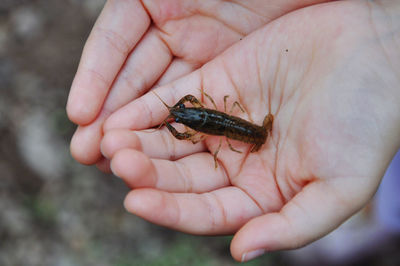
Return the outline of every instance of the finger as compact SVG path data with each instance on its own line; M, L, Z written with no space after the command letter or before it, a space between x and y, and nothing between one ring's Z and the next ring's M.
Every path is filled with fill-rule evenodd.
M214 168L214 164L213 157L208 153L199 153L185 157L176 161L172 161L159 159L151 159L141 152L130 149L125 149L116 153L111 162L111 168L114 174L124 179L127 184L133 188L138 188L149 187L171 192L193 192L198 193L205 192L229 185L229 181L222 167Z
M126 105L114 112L105 122L103 128L104 132L108 131L112 129L125 128L136 130L146 129L160 124L168 114L168 110L167 109L154 93L148 93ZM167 104L172 105L176 103L181 97L187 94L200 95L199 87L200 81L199 72L196 71L172 83L167 86L159 87L155 91Z
M352 183L346 178L339 178L328 182L324 182L320 181L312 183L305 187L299 194L286 204L279 213L270 213L253 219L246 224L237 232L232 241L231 246L231 251L234 258L239 261L247 261L265 252L277 250L298 248L307 244L325 235L337 227L346 219L362 207L367 198L372 196L372 192L369 188L368 192L361 196L350 193L359 190L355 187L360 184L359 179Z
M161 86L168 83L173 81L187 74L192 72L202 65L195 63L187 62L187 61L177 58L175 58L168 67L164 74L160 78L155 85L155 87Z
M223 97L226 95L233 95L232 100L236 100L238 96L232 83L232 79L225 69L225 64L229 64L229 58L225 61L221 59L219 61L217 58L200 69L193 72L167 85L155 89L155 92L170 106L176 103L182 97L187 94L191 94L200 99L201 93L200 89L204 88L215 97L217 106L223 106ZM110 116L105 122L103 128L105 132L112 129L121 128L127 128L135 130L145 129L161 123L168 114L168 111L159 99L152 93L148 93L119 109ZM230 54L223 54L226 56ZM252 95L252 98L256 97Z
M102 111L94 122L84 127L85 134L78 132L74 135L74 140L71 144L71 148L74 158L78 161L85 164L93 164L99 161L100 155L100 140L103 134L102 129L103 123L110 113L134 99L140 95L154 83L170 64L171 56L165 45L156 35L153 30L147 34L130 55L123 69L114 84L112 89L109 94L105 103ZM154 67L147 67L149 61L154 63Z
M134 149L142 152L151 158L175 160L194 153L205 151L206 148L203 142L195 144L189 141L176 140L167 129L158 130L154 129L143 131L133 131L122 129L115 129L107 132L101 142L101 150L103 155L108 158L112 158L116 151L127 148Z
M151 28L137 45L130 55L121 71L116 79L104 105L105 112L111 113L127 103L140 96L150 88L155 83L171 64L172 56L166 44L159 36L158 32L155 28Z
M72 137L70 145L70 149L72 157L78 161L83 164L90 165L100 160L102 156L99 148L92 148L95 147L100 147L100 143L102 136L101 128L103 119L100 117L93 123L87 126L79 126Z
M90 123L97 115L102 105L110 87L115 77L119 71L129 53L146 31L151 22L145 10L139 1L107 1L107 2L92 31L85 45L80 63L72 85L67 105L67 110L69 118L74 122L81 125Z
M226 234L234 232L250 219L261 214L260 208L255 203L245 192L235 187L225 187L212 192L200 194L190 193L173 193L165 192L153 189L136 189L130 192L127 196L124 203L125 207L128 211L145 219L151 222L177 230L194 234Z

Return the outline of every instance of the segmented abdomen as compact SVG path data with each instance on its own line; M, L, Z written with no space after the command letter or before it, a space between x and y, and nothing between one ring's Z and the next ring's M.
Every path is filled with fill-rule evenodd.
M186 125L193 129L207 134L214 135L225 136L231 139L238 140L246 143L255 144L264 144L266 140L267 136L266 129L260 126L251 123L245 120L238 117L228 115L222 112L214 110L203 108L199 108L199 112L204 112L204 119L203 123L195 125Z

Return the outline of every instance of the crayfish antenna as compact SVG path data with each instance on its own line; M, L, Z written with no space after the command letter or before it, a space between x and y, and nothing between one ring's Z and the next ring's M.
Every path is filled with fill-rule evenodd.
M156 127L151 128L153 129L146 130L146 132L150 133L154 132L158 130L165 125L166 125L168 119L172 117L170 116L168 116L161 124Z
M158 94L153 91L152 91L159 99L167 108L169 110L172 108L166 104L161 98Z

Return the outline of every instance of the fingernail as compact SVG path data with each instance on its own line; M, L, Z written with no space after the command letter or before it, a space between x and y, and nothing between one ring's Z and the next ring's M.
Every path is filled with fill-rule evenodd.
M257 257L261 256L262 255L267 251L263 249L257 249L259 250L255 250L253 251L247 252L242 255L241 262L245 262L256 258Z

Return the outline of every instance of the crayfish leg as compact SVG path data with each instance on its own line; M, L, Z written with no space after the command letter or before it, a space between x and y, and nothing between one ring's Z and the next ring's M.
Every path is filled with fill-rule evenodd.
M183 104L187 102L190 102L193 106L198 108L199 107L203 107L203 105L195 96L188 94L180 99L173 107L177 107L181 104Z
M272 125L274 120L274 116L270 113L264 118L263 125L264 129L267 131L271 131L272 129Z
M202 95L205 95L209 100L212 104L214 106L215 110L217 110L217 106L216 106L215 102L212 97L205 92L203 91L205 90L201 90Z
M199 142L204 140L207 136L208 135L202 134L198 134L198 132L196 132L194 136L193 134L193 137L190 139L193 144L195 144Z
M237 150L234 148L233 147L229 141L228 142L228 138L226 138L226 140L230 149L235 152L240 153L242 153L242 151Z
M255 144L250 151L251 153L256 152L259 150L262 145L263 144Z
M177 131L171 124L165 121L165 124L168 129L175 138L181 140L191 140L191 138L198 132L193 132L187 131L182 133Z
M217 159L217 155L221 147L222 143L222 139L221 138L218 146L218 147L214 153L213 156L214 158L215 168L216 170L218 166Z
M238 101L235 101L232 105L232 106L228 114L231 114L235 106L236 106L244 113L245 111L244 110ZM225 95L224 98L224 110L225 114L227 111L227 107L225 106L227 106L226 102L228 97L229 97L229 95Z

